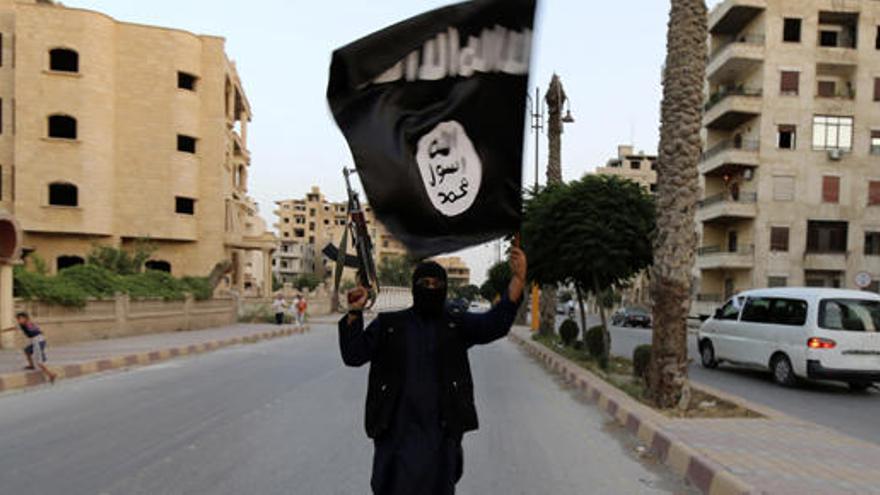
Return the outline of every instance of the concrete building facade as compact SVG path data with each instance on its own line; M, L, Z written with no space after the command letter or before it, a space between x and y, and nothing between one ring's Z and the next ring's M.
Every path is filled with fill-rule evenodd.
M256 254L270 260L275 242L246 192L250 157L247 146L247 128L252 114L235 66L226 56L223 38L170 29L120 22L98 12L69 8L44 0L0 0L0 208L15 214L24 230L24 250L45 259L52 271L82 262L95 243L126 248L144 237L159 247L150 265L180 275L206 276L218 263L232 262L222 288L245 290L247 259ZM249 277L265 293L270 274L268 261Z
M314 186L304 198L276 201L275 214L278 220L274 225L280 241L280 247L275 254L273 269L278 279L284 282L292 282L301 275L309 273L315 274L322 278L328 277L335 265L320 253L329 242L338 246L346 225L348 205L346 201L335 202L328 200L318 187ZM376 218L369 205L364 205L369 233L374 243L377 266L385 256L406 256L405 247L388 232ZM353 278L354 274L353 270L345 270L345 278ZM349 254L355 254L349 239Z
M460 287L470 285L470 269L464 260L459 257L451 256L449 257L441 257L433 259L446 270L447 274L448 286L453 287Z
M705 150L700 169L705 194L698 211L702 242L697 258L700 280L694 312L706 315L732 294L749 288L773 286L818 286L878 289L880 277L880 2L873 0L727 0L712 9L709 19L710 33L704 123Z

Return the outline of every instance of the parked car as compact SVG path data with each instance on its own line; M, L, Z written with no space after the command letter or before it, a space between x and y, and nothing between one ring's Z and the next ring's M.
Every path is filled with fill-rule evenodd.
M880 381L880 295L867 292L818 288L780 288L746 291L732 298L700 327L697 338L703 367L714 368L721 362L770 370L775 382L790 387L800 379L820 379L846 382L852 390L861 391Z
M611 322L612 326L651 328L651 315L646 309L638 307L626 307L619 310L612 315Z

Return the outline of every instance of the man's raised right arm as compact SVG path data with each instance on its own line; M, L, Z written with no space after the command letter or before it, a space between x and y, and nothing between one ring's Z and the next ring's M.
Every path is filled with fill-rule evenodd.
M351 310L339 320L339 341L341 354L343 361L347 366L356 367L362 366L371 360L376 343L376 335L379 324L379 319L374 320L365 330L364 325L363 311L366 301L366 290L361 293L359 289L355 289L350 294L349 298Z

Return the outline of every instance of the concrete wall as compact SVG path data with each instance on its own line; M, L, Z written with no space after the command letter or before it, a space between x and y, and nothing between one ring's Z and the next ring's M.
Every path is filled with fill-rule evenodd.
M232 324L236 321L236 304L234 299L215 299L204 301L196 301L190 298L183 301L141 300L130 300L128 296L122 295L112 300L92 300L82 309L51 305L35 301L16 301L16 311L27 311L44 332L48 341L53 345L162 332L195 330ZM24 339L20 332L8 332L0 347L18 347L24 345Z

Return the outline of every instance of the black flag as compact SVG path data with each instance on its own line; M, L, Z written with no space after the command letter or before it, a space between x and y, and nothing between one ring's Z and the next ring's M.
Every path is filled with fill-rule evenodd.
M333 52L327 98L334 116L349 144L366 195L380 221L418 258L454 251L518 231L521 219L521 184L524 117L536 0L474 0L431 11L384 29Z

